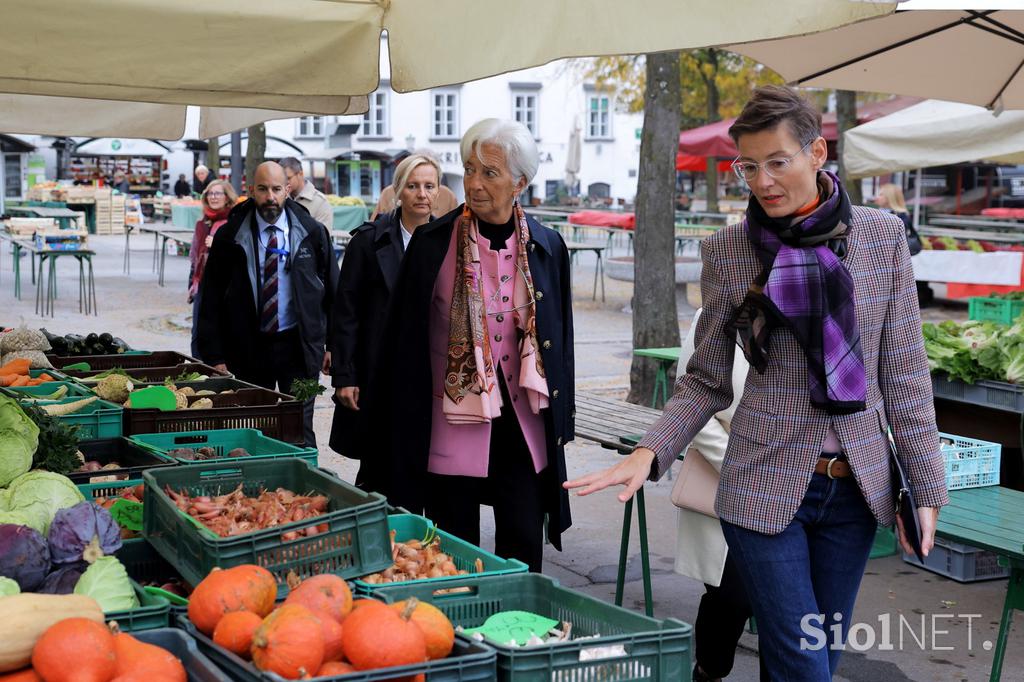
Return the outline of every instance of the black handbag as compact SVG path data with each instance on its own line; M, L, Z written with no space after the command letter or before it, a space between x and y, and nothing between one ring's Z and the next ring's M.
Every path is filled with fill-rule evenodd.
M918 560L924 564L924 558L921 545L921 530L917 513L917 508L908 478L897 454L896 447L891 431L888 431L888 437L890 452L891 482L896 514L901 519L905 535Z

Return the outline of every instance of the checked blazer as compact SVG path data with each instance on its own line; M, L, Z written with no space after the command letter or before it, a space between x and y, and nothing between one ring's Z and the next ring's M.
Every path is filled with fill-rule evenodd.
M903 223L895 216L864 207L853 206L843 263L852 275L866 376L866 410L848 415L832 415L810 405L805 354L789 330L776 328L769 340L768 367L763 375L751 369L732 421L716 504L719 517L731 523L766 534L779 534L792 520L808 487L831 421L862 493L880 525L894 523L894 503L891 492L887 428L891 425L900 458L906 468L918 505L937 507L949 503L935 419L931 381L924 347L916 289ZM714 414L729 406L733 398L731 374L736 344L725 329L734 309L739 306L761 267L741 224L724 228L703 242L701 288L704 306L695 331L695 350L661 417L638 445L657 453L651 478L660 478L686 445Z

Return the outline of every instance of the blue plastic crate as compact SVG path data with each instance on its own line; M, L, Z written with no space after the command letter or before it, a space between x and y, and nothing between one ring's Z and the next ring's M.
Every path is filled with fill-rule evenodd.
M949 434L940 433L941 449L945 465L947 488L953 490L998 485L1000 480L1001 444Z

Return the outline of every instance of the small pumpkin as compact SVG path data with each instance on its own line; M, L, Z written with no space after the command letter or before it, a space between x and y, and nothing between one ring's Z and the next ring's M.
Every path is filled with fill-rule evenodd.
M418 600L409 599L405 609L399 612L385 606L381 608L364 604L355 609L346 619L343 629L343 646L345 658L359 670L363 670L421 663L427 660L426 642L422 629L410 620Z
M298 679L314 673L320 669L324 658L324 644L321 621L307 608L297 605L283 605L265 618L254 634L251 651L254 664L262 671L275 673L287 679Z
M115 624L114 647L116 658L116 677L135 677L163 682L187 682L187 675L185 669L180 660L170 652L158 646L140 641L128 633L116 632Z
M322 612L314 612L314 615L320 623L324 642L324 650L323 661L328 662L340 660L343 656L343 626L335 620L329 615Z
M250 611L263 618L273 610L277 591L276 579L267 569L253 565L243 565L223 570L215 569L197 585L189 599L188 615L197 629L209 636L213 633L220 619L227 613L237 611Z
M419 627L424 634L428 659L435 660L446 658L451 652L454 646L455 638L454 626L444 613L431 604L416 600L409 601L417 601L412 610L411 621ZM401 613L409 606L407 601L402 601L391 605L391 608Z
M4 674L0 674L0 682L43 682L41 677L31 667L20 671Z
M247 660L251 658L251 649L253 637L256 630L264 620L256 614L248 611L238 611L225 614L218 623L213 632L213 641L217 644Z
M115 676L117 665L113 635L106 626L85 618L70 618L61 621L47 629L36 643L32 653L32 666L45 682L108 682Z
M341 624L351 611L353 602L351 590L345 580L336 575L322 574L307 579L294 587L285 600L285 604L297 604L305 606L315 612L324 612Z
M328 661L321 666L320 670L316 673L315 677L337 676L358 671L350 664L343 661Z

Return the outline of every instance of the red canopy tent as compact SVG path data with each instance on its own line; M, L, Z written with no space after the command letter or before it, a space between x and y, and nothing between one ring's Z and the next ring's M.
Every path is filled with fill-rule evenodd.
M706 171L707 163L707 157L703 156L695 156L681 153L677 153L676 162L676 171L702 172ZM729 171L732 156L730 159L718 161L717 165L719 172L725 172Z
M732 118L680 132L678 154L696 156L712 156L731 159L739 154L727 131L736 118ZM921 98L899 96L888 100L869 103L858 108L857 125L891 114L921 101ZM822 115L822 136L830 143L835 143L838 138L838 127L836 114L831 112ZM677 167L680 160L677 155Z

